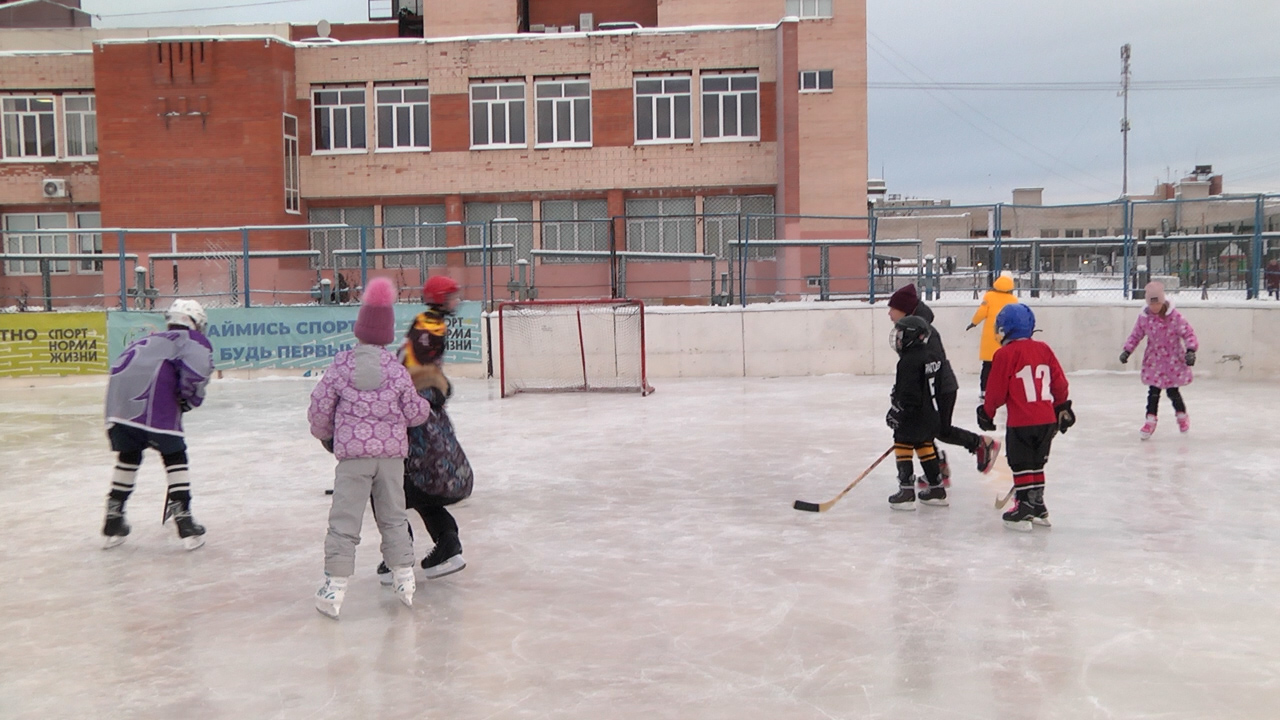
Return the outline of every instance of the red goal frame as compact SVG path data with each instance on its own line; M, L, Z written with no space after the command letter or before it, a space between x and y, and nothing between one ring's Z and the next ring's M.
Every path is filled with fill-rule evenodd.
M500 303L498 307L499 368L501 397L505 398L518 392L599 392L603 391L622 392L632 392L639 390L642 396L647 396L656 390L647 382L647 367L645 329L645 310L643 300L619 298L615 299L577 299L509 301ZM566 306L596 306L635 307L637 311L639 337L638 341L639 359L639 387L593 387L588 376L587 355L583 334L581 312L577 313L578 346L583 382L578 386L560 388L508 390L506 362L507 346L505 334L504 315L508 309L523 307L562 307Z

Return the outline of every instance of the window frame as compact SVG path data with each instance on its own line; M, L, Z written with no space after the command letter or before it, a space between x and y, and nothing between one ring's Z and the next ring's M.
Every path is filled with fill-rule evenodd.
M312 155L368 154L368 132L367 111L368 105L367 88L363 85L343 85L327 86L317 85L311 87ZM339 148L332 148L335 108L341 108L346 119L346 146ZM319 124L319 114L323 107L329 116L329 133L322 133ZM338 93L338 102L321 104L318 97L321 93ZM352 119L359 117L360 131L359 146L353 145L354 135ZM359 92L361 96L360 103L344 102L343 93ZM327 137L330 147L325 148L320 147L321 137ZM359 113L354 112L352 108L359 108Z
M286 213L301 215L300 195L300 140L299 135L300 129L297 116L287 113L283 113L282 122L282 128L284 151L284 196ZM293 121L293 135L289 131L289 120Z
M834 5L834 0L786 0L786 15L803 19L829 19L833 17ZM814 9L809 14L805 12L806 3Z
M56 161L59 157L60 145L58 141L59 128L57 95L52 94L38 93L0 95L0 160L11 162L43 162ZM23 118L32 118L35 123L37 154L29 154L25 152L27 130ZM17 125L19 154L9 155L10 137L10 120L11 116L17 116ZM48 110L31 110L28 104L32 101L47 102L49 106ZM27 109L20 110L16 109L11 110L7 107L10 101L27 101ZM40 120L47 116L52 123L51 127L47 128L48 138L45 137L46 131L42 129ZM38 151L44 146L46 140L51 143L52 153L44 154Z
M593 146L593 135L592 131L593 111L590 79L585 77L568 77L534 79L534 111L535 122L534 149L555 148L589 148ZM552 140L544 142L541 138L543 128L542 109L545 104L551 106ZM557 139L561 121L560 112L560 105L568 105L568 122L571 139L566 141ZM585 104L586 112L585 140L578 137L578 109L581 104ZM585 96L568 96L567 91L569 85L585 85L586 92ZM560 92L558 96L541 97L540 91L553 86L559 86Z
M673 253L697 253L697 230L696 199L692 197L673 197L669 198L628 198L625 218L627 251ZM631 210L637 202L656 202L657 213L632 215ZM668 206L677 205L690 212L667 213ZM648 247L650 241L656 242L656 247Z
M61 254L70 253L71 239L75 229L70 227L67 213L36 213L6 213L0 217L0 226L5 229L3 248L4 253L24 254L28 252L21 246L28 241L35 241L35 250L30 254ZM3 273L7 276L40 276L39 260L5 260ZM70 275L72 260L50 260L50 275ZM14 230L9 226L13 219L18 217L34 218L35 228ZM41 227L41 218L60 218L62 225L58 227ZM51 249L45 251L42 246L46 240L51 244ZM17 249L13 249L9 243L18 242ZM59 239L64 247L61 251L57 247Z
M428 82L414 82L398 83L379 83L374 85L374 130L375 138L374 153L421 152L431 152L430 86ZM400 108L406 108L409 114L408 129L410 136L410 145L400 145ZM391 145L383 147L382 112L385 107L391 109ZM418 112L424 113L426 138L424 144L417 144L416 121ZM421 101L405 101L404 90L420 90L426 92L426 99ZM401 100L392 102L383 102L379 96L382 91L400 91Z
M701 142L706 143L729 142L761 142L760 109L760 73L754 71L720 71L701 74L699 80L700 98ZM742 123L742 99L743 95L755 95L754 113L755 135L745 135L741 133ZM724 102L726 96L736 96L736 115L739 132L733 135L723 134ZM716 116L717 136L708 136L707 103L710 97L717 98L718 111ZM707 91L706 86L708 80L728 79L729 83L728 89ZM754 89L733 90L733 80L747 78L754 80L755 85Z
M71 93L62 96L62 104L64 125L65 153L64 158L71 160L98 160L98 140L96 114L96 95L92 93ZM92 153L73 154L71 134L73 127L79 127L81 134L81 142L88 146L90 133L86 131L86 122L87 118L92 118ZM73 99L87 99L90 104L89 110L70 110L66 102ZM73 124L73 115L76 120Z
M537 236L538 248L547 250L596 251L608 252L610 235L609 230L611 220L608 215L607 198L579 198L564 200L543 200L540 204L540 217ZM604 258L585 256L543 256L537 259L542 264L573 264L600 262ZM570 207L573 217L561 219L548 219L548 215L559 215L547 212L558 205ZM590 214L591 208L602 209L604 213L595 215ZM548 246L549 236L553 237L554 248Z
M799 93L810 94L832 93L834 90L834 85L833 70L827 69L823 70L802 70L799 74ZM813 83L812 87L806 87L806 76L811 76ZM823 87L824 73L827 86Z
M417 204L413 205L383 205L382 210L382 249L402 249L408 247L425 247L440 248L447 247L447 216L444 204ZM447 264L447 255L442 253L425 253L417 254L384 254L382 262L384 268L427 268L441 266ZM409 224L388 221L387 214L412 209L413 222ZM427 210L439 216L437 220L422 218ZM414 244L408 245L407 234ZM424 234L430 242L423 242Z
M633 111L634 141L636 145L692 144L695 112L693 84L693 74L684 74L641 75L633 77ZM644 139L640 137L640 116L639 105L642 97L651 99L650 110L652 138ZM670 124L671 137L658 137L658 127L659 117L658 106L660 98L670 98L668 117ZM677 101L680 97L687 98L688 106L688 137L677 137L678 118ZM661 93L640 93L639 84L648 81L660 81L664 84ZM683 92L666 90L666 81L682 81L688 82L688 89Z
M527 125L527 112L528 96L526 80L522 78L517 80L512 79L472 81L468 87L469 103L469 119L470 150L528 149L530 140ZM519 117L522 140L518 142L507 141L500 143L491 142L493 137L492 126L492 106L497 103L505 107L504 117L506 122L504 136L511 138L512 105L518 103L520 107L518 114L513 117ZM476 131L476 113L477 103L483 104L486 110L486 120L487 142L477 144ZM476 98L476 90L497 87L495 98ZM502 97L503 88L520 87L520 97Z
M103 261L100 257L103 253L102 246L102 232L92 233L76 232L76 253L85 255L100 256L95 260L85 260L79 261L77 274L101 274L103 270ZM95 228L101 228L101 211L76 211L75 216L75 229L79 231ZM83 225L83 218L89 215L97 215L97 222L93 225ZM85 248L86 239L91 248L88 252Z

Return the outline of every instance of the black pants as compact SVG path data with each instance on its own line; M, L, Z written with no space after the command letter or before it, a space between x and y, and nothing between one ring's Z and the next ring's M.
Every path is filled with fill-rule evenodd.
M439 542L444 536L458 536L458 526L454 518L445 506L458 502L458 500L420 493L411 483L406 483L406 508L415 511L420 515L429 534L434 542Z
M936 400L940 421L940 428L936 440L944 443L961 446L971 453L975 453L981 441L980 436L970 431L952 425L953 412L957 397L954 391L937 395Z
M1053 438L1057 432L1057 423L1041 425L1008 427L1006 431L1006 440L1005 451L1009 466L1013 473L1015 488L1022 490L1044 486L1044 467L1047 463Z
M982 361L982 365L980 375L980 390L984 395L987 385L992 366L992 361Z
M1161 389L1155 386L1149 386L1146 411L1150 415L1157 415ZM1186 406L1180 393L1180 388L1172 387L1165 391L1176 412L1186 412Z

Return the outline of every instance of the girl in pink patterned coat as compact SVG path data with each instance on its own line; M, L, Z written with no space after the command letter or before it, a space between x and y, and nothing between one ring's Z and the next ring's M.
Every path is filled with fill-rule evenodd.
M407 428L425 423L431 415L430 403L418 394L407 371L395 355L383 347L396 339L393 305L396 290L387 278L376 278L369 282L353 331L360 344L338 354L313 391L308 416L311 432L338 460L325 549L325 583L316 594L316 608L336 620L353 567L366 502L371 498L382 539L381 550L385 564L392 569L396 594L405 605L411 606L415 589L413 544L409 534L403 485L404 459L408 453Z
M1119 358L1124 364L1145 336L1147 343L1142 364L1141 381L1149 387L1145 422L1140 431L1142 440L1149 439L1156 429L1160 392L1164 390L1174 407L1180 432L1186 433L1189 429L1189 416L1179 388L1192 382L1193 377L1191 368L1195 363L1198 341L1191 326L1166 297L1163 284L1153 280L1145 286L1146 306L1136 322Z

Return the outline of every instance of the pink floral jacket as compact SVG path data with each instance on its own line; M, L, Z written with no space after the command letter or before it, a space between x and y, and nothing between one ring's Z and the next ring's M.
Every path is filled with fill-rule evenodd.
M1144 384L1161 388L1180 387L1191 383L1193 378L1191 368L1185 364L1185 349L1197 350L1200 345L1190 324L1169 302L1169 310L1163 317L1144 308L1124 346L1125 351L1132 352L1145 336L1147 340L1141 371L1141 379Z
M393 354L380 346L360 345L350 350L340 352L312 392L308 418L312 435L321 440L333 439L333 451L337 459L364 458L405 458L408 454L407 428L423 424L430 418L430 404L417 393L406 369Z

